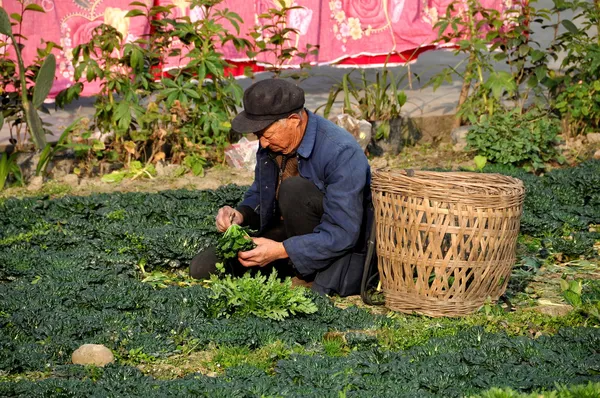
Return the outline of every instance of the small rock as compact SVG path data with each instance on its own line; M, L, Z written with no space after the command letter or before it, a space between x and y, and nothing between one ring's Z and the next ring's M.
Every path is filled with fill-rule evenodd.
M387 167L388 163L388 162L385 158L379 157L377 158L373 158L373 160L371 162L371 168L374 169L378 169Z
M27 186L27 190L31 192L40 190L42 188L43 182L43 177L41 176L35 176L30 179L29 185Z
M95 344L84 344L72 353L72 364L103 366L110 363L114 362L114 356L110 349L109 349L103 345Z
M28 181L35 176L36 169L40 158L40 152L18 152L15 161L19 167L21 171L22 177L25 181Z
M567 315L573 308L568 305L540 305L532 309L543 314L549 315L554 317Z
M160 161L155 164L155 168L157 177L165 176L165 166L163 162L161 161Z
M596 151L593 156L594 159L600 159L600 149Z
M466 146L466 144L454 144L452 148L454 152L463 152L465 150Z
M49 174L51 175L53 179L60 179L67 175L71 173L74 167L74 159L70 158L56 159L56 158L51 160L48 170Z
M462 126L452 130L451 135L452 142L455 150L461 150L465 148L467 144L467 135L470 130L473 126Z
M588 143L592 144L596 143L600 143L600 133L589 133L586 135Z
M64 176L61 179L62 182L72 187L77 187L79 184L79 176L78 176L75 174L68 174Z
M172 164L166 164L162 162L157 162L155 166L156 172L157 177L170 177L174 175L177 170L181 167L180 165Z

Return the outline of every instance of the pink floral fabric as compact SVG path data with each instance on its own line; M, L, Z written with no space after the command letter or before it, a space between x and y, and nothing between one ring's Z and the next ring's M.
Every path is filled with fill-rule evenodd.
M286 0L286 5L301 7L288 12L287 25L298 33L288 33L289 42L303 52L308 44L321 46L318 53L303 60L316 64L330 64L338 62L362 64L380 62L381 57L391 53L403 54L405 58L414 59L419 51L432 45L436 37L433 27L452 0ZM36 57L36 47L44 40L51 40L61 45L63 50L57 50L57 67L56 80L50 95L54 96L62 89L73 84L72 50L76 45L89 41L94 28L104 22L114 26L123 36L125 41L132 41L149 31L147 21L142 17L124 18L129 9L128 2L117 0L28 0L43 7L46 14L29 12L24 16L23 34L28 37L24 53L26 63ZM270 31L260 29L269 22L258 17L270 9L279 7L278 0L226 0L218 6L236 12L244 21L241 25L241 35L245 36L254 29L261 33L259 40L269 40ZM149 5L174 5L173 17L188 16L193 22L205 18L205 9L197 7L190 10L188 0L142 0ZM251 62L260 65L277 64L274 54L262 53L252 60L244 53L237 52L232 45L222 49L228 60L243 63ZM483 5L501 10L513 6L513 0L482 0ZM9 14L20 11L20 4L14 0L0 0L1 4ZM165 59L164 70L179 66L180 58ZM95 94L98 89L97 84L86 84L84 95ZM302 60L297 58L285 62L284 68L297 66ZM241 69L231 71L241 73Z

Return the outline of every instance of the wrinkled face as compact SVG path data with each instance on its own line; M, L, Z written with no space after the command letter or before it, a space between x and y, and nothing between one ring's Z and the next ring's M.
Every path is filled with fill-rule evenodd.
M301 120L298 115L292 114L288 118L279 120L275 122L262 131L255 133L259 139L260 146L273 152L277 152L287 154L291 153L296 147L303 132L301 128Z

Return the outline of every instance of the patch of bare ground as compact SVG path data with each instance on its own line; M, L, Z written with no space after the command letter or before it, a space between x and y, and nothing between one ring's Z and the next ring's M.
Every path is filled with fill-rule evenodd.
M178 355L170 357L164 361L159 361L147 364L141 364L137 366L144 374L149 375L157 379L167 380L180 378L192 373L200 373L214 378L217 374L206 367L206 363L210 362L214 353L205 351L199 351L197 352L192 352L186 355Z

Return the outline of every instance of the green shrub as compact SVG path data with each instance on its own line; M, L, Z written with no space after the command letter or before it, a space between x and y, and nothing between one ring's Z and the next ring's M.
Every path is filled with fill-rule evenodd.
M527 169L537 170L544 169L546 162L556 160L562 163L564 161L558 152L555 146L559 141L560 126L558 120L535 108L521 114L516 110L505 112L497 112L492 116L474 125L467 135L468 149L473 149L490 162L523 167Z
M258 317L279 320L298 314L309 314L317 312L317 306L305 293L305 289L299 288L291 289L291 278L286 278L283 284L277 277L275 269L268 278L260 273L253 277L248 272L238 279L230 275L224 276L211 275L212 305L212 315L216 317L236 315L241 316L253 315Z
M560 387L555 391L538 392L527 394L517 392L510 388L493 388L471 398L577 398L594 398L600 396L600 383L589 383L581 385Z

